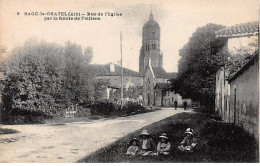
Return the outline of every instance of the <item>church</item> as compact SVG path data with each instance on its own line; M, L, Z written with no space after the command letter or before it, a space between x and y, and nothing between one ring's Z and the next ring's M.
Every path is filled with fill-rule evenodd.
M174 92L171 83L172 79L176 78L177 73L168 73L164 70L163 65L163 54L160 48L160 27L158 23L154 20L153 14L151 11L148 21L144 25L142 31L142 45L140 50L139 63L139 72L134 71L123 67L123 85L124 89L129 89L130 86L134 89L140 86L142 89L138 97L133 98L129 99L129 96L123 98L126 100L138 101L141 105L148 106L173 106L176 99L181 107L184 101L180 95ZM106 80L109 83L105 91L103 98L109 100L115 91L120 91L121 81L121 71L122 67L112 63L102 65L90 65L95 74L96 79ZM187 99L188 105L191 105L191 100Z

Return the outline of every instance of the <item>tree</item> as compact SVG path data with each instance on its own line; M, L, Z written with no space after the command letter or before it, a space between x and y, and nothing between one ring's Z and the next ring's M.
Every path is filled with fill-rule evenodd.
M211 24L207 24L206 26L200 27L195 31L187 44L179 51L180 59L178 63L178 73L177 77L173 82L173 86L175 91L180 94L185 98L190 98L194 100L198 100L208 108L213 105L215 78L214 80L215 75L214 75L220 66L223 65L226 58L223 54L219 54L219 51L221 51L226 41L226 39L215 38L215 31L225 28L221 25Z
M21 47L16 47L10 54L10 61L8 61L3 82L4 87L3 90L4 121L11 123L30 123L41 122L46 118L61 116L66 108L71 104L78 104L90 101L89 93L90 91L89 87L92 82L90 75L86 67L91 60L91 56L88 54L83 54L81 46L67 42L65 46L63 47L54 43L40 42L34 39L26 41Z

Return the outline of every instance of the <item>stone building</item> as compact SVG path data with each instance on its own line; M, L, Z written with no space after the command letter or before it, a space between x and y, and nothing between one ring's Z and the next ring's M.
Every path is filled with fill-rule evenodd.
M154 20L152 12L151 11L149 19L144 25L142 31L142 44L140 52L139 63L139 71L140 73L144 73L144 71L149 62L148 62L150 58L151 60L151 66L153 67L157 67L162 68L163 60L162 54L160 50L160 27L158 23Z
M243 68L237 70L235 64L232 64L229 59L217 72L216 75L215 98L215 112L217 112L225 122L239 124L238 119L240 108L244 108L244 97L250 100L255 100L251 98L253 96L256 97L252 90L258 93L258 87L251 85L251 82L255 82L258 86L258 71L252 71L252 75L250 76L246 74L248 69ZM224 47L227 51L229 57L232 56L243 63L241 64L247 64L248 60L253 62L252 57L256 57L256 48L258 51L258 47L252 47L254 49L248 49L253 45L258 45L258 22L250 22L248 23L241 24L234 26L225 28L225 29L216 32L216 37L221 38L226 38L227 40L225 47ZM247 121L246 121L240 119L241 124L248 126L248 121L255 123L256 120L254 118L247 116ZM249 57L238 56L236 51L240 51L246 48ZM252 102L250 101L254 108L251 111L255 112L255 108L258 107L258 103ZM239 95L241 99L234 99L234 96L236 96ZM234 88L236 84L240 85L238 89ZM252 129L245 129L250 133ZM243 81L240 84L237 80ZM258 63L254 63L253 67L254 66ZM245 73L240 75L239 73ZM249 79L244 79L247 77ZM240 100L243 98L243 101ZM258 101L258 95L257 98Z
M237 125L242 126L246 131L254 136L258 141L259 137L259 129L258 131L259 123L259 56L259 52L256 52L250 61L238 71L229 79L230 87L230 110L228 116L230 121Z
M172 102L168 102L169 98L166 94L171 94L171 101L177 99L181 107L183 100L179 94L175 94L170 85L170 80L176 78L177 73L168 73L164 70L163 65L163 55L160 49L160 26L154 19L151 11L148 21L144 25L142 31L142 45L140 50L139 65L139 72L134 71L123 67L123 84L124 88L131 87L142 87L142 94L138 98L138 100L141 100L141 103L146 106L172 106ZM105 91L107 93L103 97L108 99L110 92L120 88L121 84L121 66L110 63L105 65L92 65L93 72L95 73L96 79L107 80L109 83L109 85ZM160 84L164 83L163 88ZM166 85L169 88L165 89ZM190 102L190 100L187 101Z

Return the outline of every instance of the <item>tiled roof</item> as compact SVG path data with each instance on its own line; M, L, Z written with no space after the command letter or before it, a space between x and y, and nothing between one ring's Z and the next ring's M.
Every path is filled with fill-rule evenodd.
M122 70L121 66L114 64L115 66L115 71L110 71L110 64L91 64L90 66L89 64L88 70L92 71L90 73L95 75L96 76L120 76L121 74L121 68ZM126 76L133 76L140 77L142 76L141 73L128 69L123 67L123 75Z
M152 67L154 74L156 78L162 78L169 79L176 78L177 74L178 73L171 72L173 73L167 73L163 68L159 67Z
M221 30L215 32L217 38L220 37L228 37L226 38L233 37L250 36L254 35L258 35L259 29L259 24L256 20L255 22L251 22L240 24L233 26L225 28Z
M234 74L230 77L229 82L232 82L234 80L246 70L253 64L257 61L259 61L259 51L257 50L251 59L240 69Z
M169 83L156 83L154 90L155 89L169 89L171 86L171 84Z

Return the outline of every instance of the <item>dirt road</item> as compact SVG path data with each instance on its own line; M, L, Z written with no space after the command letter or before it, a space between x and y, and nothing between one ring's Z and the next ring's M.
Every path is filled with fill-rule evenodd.
M11 128L20 131L20 133L12 134L0 135L0 140L7 139L11 139L13 142L0 143L0 162L75 162L94 151L113 142L122 137L136 130L155 122L184 111L183 109L174 110L173 108L163 108L162 110L126 117L122 117L101 121L78 123L74 123L59 125L19 125L1 126L4 128Z

